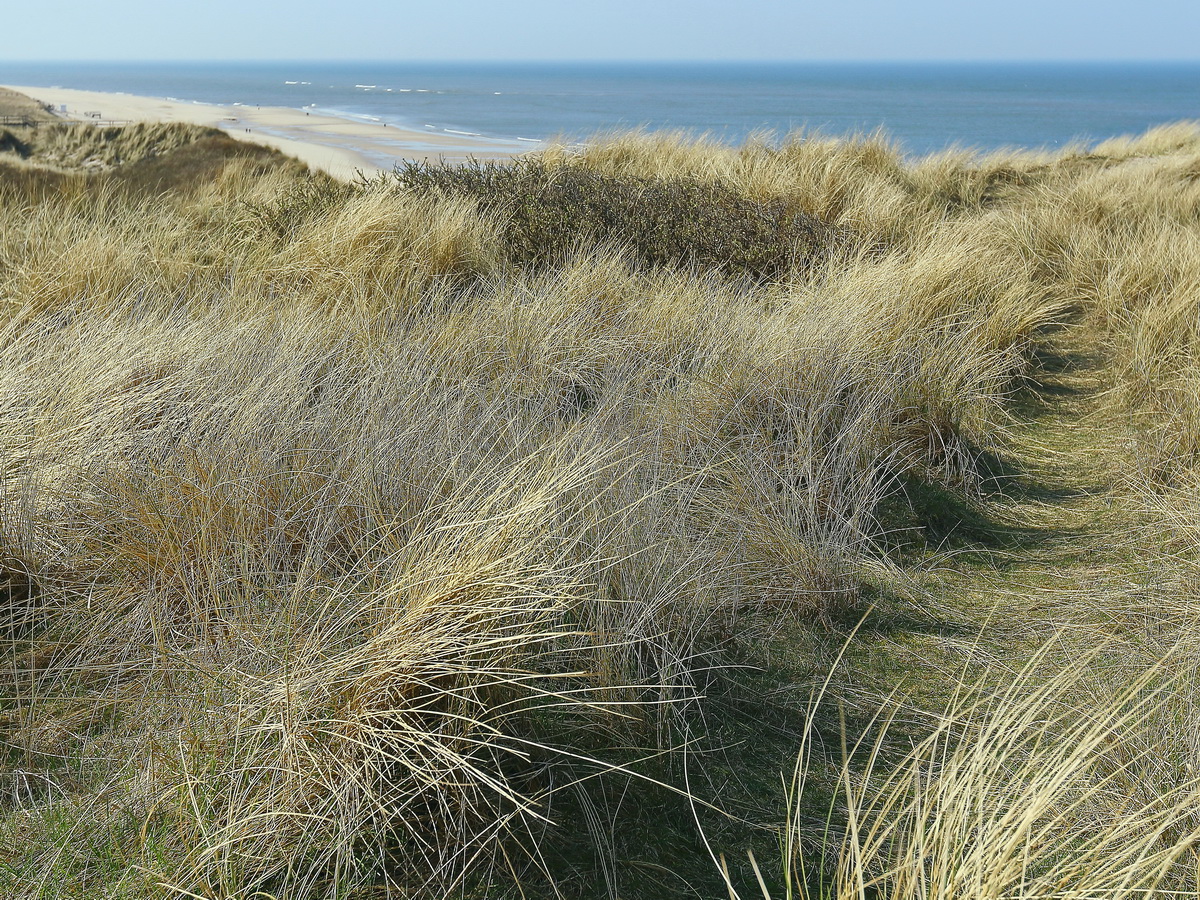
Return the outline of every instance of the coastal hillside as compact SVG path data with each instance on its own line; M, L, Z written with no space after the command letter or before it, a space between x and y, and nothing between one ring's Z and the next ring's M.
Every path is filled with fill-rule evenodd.
M53 122L57 119L46 107L30 98L15 91L0 87L0 121L7 126L29 127L37 124Z
M384 176L343 183L269 150L190 125L107 128L49 123L0 127L0 896L19 898L897 898L1104 898L1197 896L1200 882L1200 517L1200 125L1183 123L1054 153L953 151L912 160L880 134L844 140L807 133L734 147L673 135L631 134L497 163L407 164Z

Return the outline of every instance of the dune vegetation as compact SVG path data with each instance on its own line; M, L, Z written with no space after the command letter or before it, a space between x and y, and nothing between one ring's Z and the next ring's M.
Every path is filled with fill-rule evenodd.
M914 161L880 135L843 140L805 133L733 147L677 135L623 134L501 165L410 164L386 176L344 185L273 152L194 127L0 129L0 895L16 898L732 897L921 899L1200 897L1200 126L1185 123L1057 153L950 151Z

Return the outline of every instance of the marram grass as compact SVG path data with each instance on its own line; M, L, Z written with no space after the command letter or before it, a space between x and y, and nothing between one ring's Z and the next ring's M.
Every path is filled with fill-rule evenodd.
M1195 293L1200 281L1196 128L1183 125L1060 154L950 152L910 163L881 135L846 141L805 134L733 148L671 136L616 136L507 167L417 168L347 186L195 129L39 130L0 158L0 631L0 893L14 897L716 896L731 889L770 896L996 898L1195 896L1195 616L1196 537ZM1161 577L1113 595L1078 592L1082 625L1043 644L1032 617L1054 589L1028 584L1029 639L991 651L996 665L899 674L923 691L846 718L832 744L821 711L864 698L832 675L818 645L861 619L845 650L882 670L891 639L877 609L904 623L952 613L975 660L991 638L974 600L986 583L930 579L948 567L983 580L977 557L1080 580L1019 549L1028 532L987 516L1053 517L1064 502L1011 461L1055 454L1053 434L1027 453L1014 437L1037 404L1064 404L1047 372L1095 374L1076 444L1122 427L1111 494L1137 523L1111 527L1109 550L1152 557ZM802 760L789 790L770 789L785 761L765 751L783 745ZM1153 631L1133 615L1156 604L1170 612ZM1113 664L1114 628L1129 666ZM782 864L763 853L779 834Z

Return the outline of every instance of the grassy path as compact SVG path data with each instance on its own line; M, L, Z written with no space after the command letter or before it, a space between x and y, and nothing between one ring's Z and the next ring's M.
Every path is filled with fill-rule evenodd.
M1002 450L986 459L989 474L978 493L970 497L939 494L925 506L927 543L917 559L904 565L915 581L910 595L893 603L884 598L848 646L843 698L868 716L886 696L899 690L917 709L941 710L952 687L966 682L984 689L1005 687L1038 649L1057 638L1057 648L1043 659L1047 677L1099 644L1112 645L1105 657L1114 667L1158 657L1170 633L1170 615L1161 605L1162 587L1173 578L1147 512L1136 504L1124 480L1130 464L1131 431L1114 416L1104 396L1110 385L1101 347L1083 327L1069 327L1047 337L1039 352L1037 372L1011 404L1013 419Z
M900 757L937 722L956 690L1004 691L1041 650L1030 688L1047 682L1100 642L1111 643L1111 651L1098 655L1097 691L1132 664L1156 658L1162 643L1155 605L1158 555L1139 552L1147 533L1145 514L1130 503L1122 483L1131 435L1110 416L1104 393L1109 388L1102 350L1082 328L1068 328L1047 337L1039 353L1037 372L1011 404L1013 420L1002 449L985 459L990 474L972 495L955 495L926 485L911 492L924 521L925 540L917 550L909 547L900 561L910 583L882 587L865 618L849 618L825 632L806 623L780 627L714 706L709 739L725 748L725 767L708 760L705 775L726 810L753 822L778 803L781 776L793 766L814 684L836 665L828 700L816 719L818 749L812 797L805 803L805 831L817 842L825 825L822 818L839 776L841 739L870 735L880 709L897 702L902 712L888 731L888 752ZM752 843L761 860L773 858L774 834L742 830L715 817L702 822L712 846L727 850L736 883L754 885L739 853ZM664 838L661 818L630 829L629 857L671 864L667 844L661 857L646 852ZM683 873L700 884L705 881L703 848L690 848L700 867Z

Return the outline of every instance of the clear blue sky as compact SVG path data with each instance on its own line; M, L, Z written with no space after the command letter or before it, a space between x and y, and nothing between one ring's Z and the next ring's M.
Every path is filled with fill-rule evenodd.
M818 0L411 0L292 0L202 0L196 3L157 0L13 0L0 15L0 60L345 59L418 60L1046 60L1200 59L1200 0L1090 0Z

